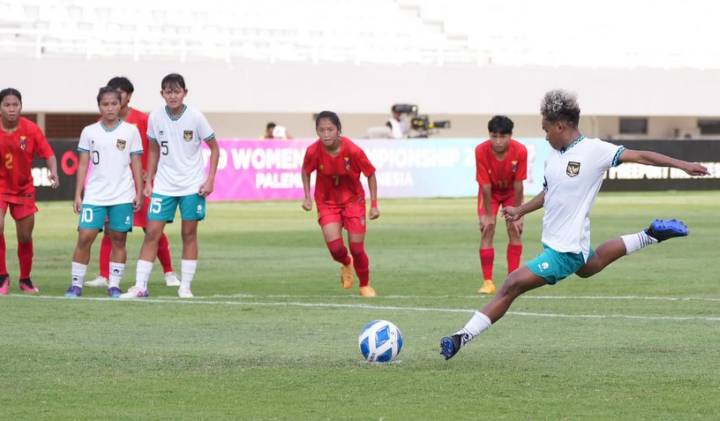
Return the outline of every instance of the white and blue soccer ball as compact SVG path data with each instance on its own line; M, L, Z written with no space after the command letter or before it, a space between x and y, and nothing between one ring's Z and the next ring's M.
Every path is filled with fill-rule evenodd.
M360 333L358 341L361 352L363 356L367 361L385 363L393 361L401 351L403 344L403 339L400 330L391 322L384 320L376 320L367 324Z

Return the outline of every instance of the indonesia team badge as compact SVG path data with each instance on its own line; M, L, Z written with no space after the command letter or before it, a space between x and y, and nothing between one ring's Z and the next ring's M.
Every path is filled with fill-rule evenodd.
M351 160L350 162L350 157L344 157L345 167L348 172L350 170Z
M573 178L579 175L580 167L581 164L578 162L570 161L567 166L566 169L566 173L569 177Z
M25 151L27 143L26 136L20 136L20 143L19 145L21 150L24 151Z
M517 162L519 161L513 160L515 161L511 161L511 169L513 173L516 173L518 168L517 166Z
M126 141L121 139L117 139L116 144L116 146L119 151L123 151L126 147Z
M186 142L189 142L193 140L193 131L191 130L185 130L183 134L183 137Z

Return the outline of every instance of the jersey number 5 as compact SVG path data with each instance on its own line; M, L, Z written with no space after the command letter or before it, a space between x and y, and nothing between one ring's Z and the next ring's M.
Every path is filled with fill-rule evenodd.
M168 145L168 141L161 141L160 143L162 156L163 155L168 155L169 151Z
M9 170L12 170L13 168L13 155L9 153L8 152L5 156L5 168Z

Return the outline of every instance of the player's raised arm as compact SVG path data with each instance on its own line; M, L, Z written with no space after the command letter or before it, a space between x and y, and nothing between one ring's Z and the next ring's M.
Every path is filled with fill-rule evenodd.
M698 163L685 161L673 158L659 153L648 151L642 151L625 149L620 155L619 160L622 164L629 162L653 166L677 168L682 170L692 176L699 176L710 175L706 167Z

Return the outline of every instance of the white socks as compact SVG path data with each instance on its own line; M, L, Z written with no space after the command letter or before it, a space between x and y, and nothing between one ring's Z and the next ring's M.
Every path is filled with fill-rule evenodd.
M153 268L153 262L138 260L136 270L136 282L135 286L140 288L143 290L147 290L147 284ZM197 265L197 260L181 260L181 282L180 289L189 289L195 273ZM112 266L111 267L111 279L113 275Z
M124 273L125 267L125 263L110 262L109 269L109 287L119 287L120 282Z
M147 290L147 285L153 266L153 262L141 260L138 260L136 268L136 282L135 286L143 290Z
M195 274L197 265L197 260L181 260L181 282L180 289L190 289L191 284Z
M631 253L647 246L659 242L654 238L649 236L644 230L635 234L625 235L620 237L623 241L625 245L626 249L626 255L632 254Z
M489 318L484 314L479 311L477 311L463 329L457 332L456 334L470 335L467 341L472 339L478 335L482 332L488 329L492 324Z
M72 282L72 286L77 286L82 288L87 271L88 265L72 262L71 272Z

